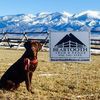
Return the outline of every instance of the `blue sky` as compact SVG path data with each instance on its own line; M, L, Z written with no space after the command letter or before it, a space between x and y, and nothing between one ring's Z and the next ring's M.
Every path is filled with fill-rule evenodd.
M41 12L62 12L66 11L70 13L78 13L82 11L89 10L95 10L100 11L100 0L1 0L0 3L0 16L8 15L21 14L26 14L30 13L35 14Z

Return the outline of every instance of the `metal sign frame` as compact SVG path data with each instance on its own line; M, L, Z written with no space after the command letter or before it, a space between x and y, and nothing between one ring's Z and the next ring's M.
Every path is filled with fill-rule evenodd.
M50 35L50 61L58 61L73 62L86 62L91 60L90 47L90 32L82 31L71 31L69 32L51 32Z

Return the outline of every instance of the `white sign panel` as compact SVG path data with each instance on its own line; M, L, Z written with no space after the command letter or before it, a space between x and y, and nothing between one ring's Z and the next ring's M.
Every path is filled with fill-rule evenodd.
M51 32L50 35L50 57L51 61L90 61L90 33L88 32L82 32L76 31L74 32Z

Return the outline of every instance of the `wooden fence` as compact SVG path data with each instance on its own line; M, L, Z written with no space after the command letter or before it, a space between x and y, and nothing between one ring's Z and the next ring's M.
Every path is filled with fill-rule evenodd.
M11 48L16 47L18 50L18 48L23 46L24 42L28 40L37 40L41 42L42 43L49 42L44 40L48 40L46 38L48 37L48 33L46 32L32 32L18 33L10 33L6 32L4 33L0 33L0 47L6 47Z
M18 33L10 33L6 32L4 33L0 33L0 47L14 48L14 47L18 49L19 47L23 47L24 42L28 40L37 40L41 42L42 43L48 42L47 43L49 42L49 39L45 39L48 37L48 32L32 32ZM91 48L94 49L100 49L100 38L91 38ZM46 40L48 41L45 41Z
M91 49L96 49L100 50L100 38L91 38Z

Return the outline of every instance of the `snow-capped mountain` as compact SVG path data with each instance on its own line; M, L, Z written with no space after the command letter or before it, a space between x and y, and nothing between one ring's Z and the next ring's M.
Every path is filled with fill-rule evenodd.
M47 12L45 12L39 13L35 15L31 14L23 14L13 15L1 16L0 19L0 32L4 31L5 32L23 32L44 31L61 31L78 30L99 30L100 32L100 11L85 11L83 12L82 12L78 14L71 14L67 12L60 13L58 12L53 13Z

